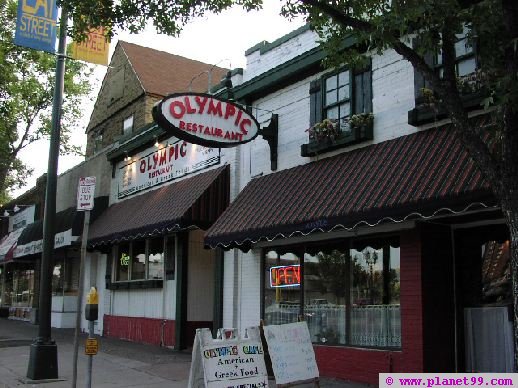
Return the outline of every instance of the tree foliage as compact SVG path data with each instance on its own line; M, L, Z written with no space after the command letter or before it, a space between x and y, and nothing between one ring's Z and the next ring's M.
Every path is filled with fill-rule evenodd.
M55 79L56 57L50 54L14 45L13 41L15 30L17 2L13 0L0 0L0 13L1 17L0 32L0 205L8 200L10 190L23 186L26 178L33 170L19 159L20 152L31 143L49 137L51 124L51 112ZM61 154L73 153L81 154L81 147L70 142L71 131L81 115L81 101L90 91L88 76L91 72L87 66L77 61L67 60L66 67L63 106L61 120ZM36 155L33 162L46 164L47 160L38 160Z

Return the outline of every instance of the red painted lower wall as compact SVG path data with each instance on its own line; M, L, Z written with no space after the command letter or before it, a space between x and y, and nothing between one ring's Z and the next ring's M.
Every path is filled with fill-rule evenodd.
M156 345L160 345L163 337L163 346L175 346L175 321L151 318L104 315L103 328L103 335L109 337L113 337L131 341Z
M103 335L127 340L135 342L166 346L175 346L175 321L152 318L104 315L103 331ZM197 328L210 328L212 331L212 322L198 321L187 321L184 335L186 347L193 344L196 331Z
M421 258L422 254L420 235L419 230L413 230L400 233L401 292L400 296L401 310L401 322L402 348L398 351L390 351L344 347L314 346L316 359L321 376L366 383L377 385L379 381L378 373L401 372L424 372L423 343L423 307Z

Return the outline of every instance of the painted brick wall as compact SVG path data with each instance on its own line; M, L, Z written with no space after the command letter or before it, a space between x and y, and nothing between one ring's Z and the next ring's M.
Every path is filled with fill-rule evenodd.
M245 71L243 75L243 81L247 81L267 71L272 68L277 66L317 46L315 38L316 34L309 30L307 30L285 43L261 54L260 49L253 52L246 56L247 62Z
M411 65L393 50L388 50L381 55L372 55L372 62L373 111L375 116L374 123L374 143L385 141L404 135L416 132L416 128L408 125L408 111L414 108L415 103L414 90L414 71Z
M323 73L316 74L253 102L253 112L262 126L266 126L269 122L272 113L279 114L278 170L286 169L357 148L392 139L415 132L416 128L407 124L407 112L414 107L413 72L411 65L391 49L380 56L374 55L372 59L372 74L374 125L374 140L365 142L312 158L300 156L300 146L308 141L309 113L310 104L309 97L309 86L311 81L320 77ZM267 142L260 137L247 145L241 147L242 159L242 172L240 186L244 187L249 180L254 177L271 173L270 162L270 152ZM250 70L246 68L245 75Z

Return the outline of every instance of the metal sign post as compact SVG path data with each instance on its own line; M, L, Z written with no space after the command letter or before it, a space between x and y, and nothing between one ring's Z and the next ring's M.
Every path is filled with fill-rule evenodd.
M83 296L84 284L84 273L86 254L86 249L90 219L90 210L92 210L94 205L94 197L96 178L94 177L82 177L79 181L77 196L77 205L76 210L85 212L82 238L81 245L79 284L78 296L76 308L76 321L74 339L73 366L73 374L71 387L76 388L77 378L77 370L78 348L79 344L78 339L81 323L81 308Z
M96 338L94 338L94 323L98 318L98 296L97 291L95 287L91 287L90 291L87 298L87 302L85 308L85 317L89 322L89 331L88 338L86 341L85 352L88 356L88 364L87 373L86 388L91 388L92 378L92 373L93 355L97 354L98 348L98 343Z

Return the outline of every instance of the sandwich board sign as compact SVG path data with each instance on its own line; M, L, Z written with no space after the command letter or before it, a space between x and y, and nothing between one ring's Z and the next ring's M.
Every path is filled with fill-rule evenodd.
M90 177L80 177L79 182L77 196L77 211L83 211L92 210L94 206L94 196L96 181L95 175Z
M297 385L297 384L310 381L314 382L316 386L319 386L319 373L311 340L307 324L305 321L300 322L280 325L273 325L263 326L264 334L268 348L277 387Z
M228 331L221 328L217 339L213 339L211 331L207 328L197 329L194 342L188 388L236 388L240 387L257 388L268 388L268 377L264 359L264 354L260 336L259 327L246 328L244 337L237 337L234 330Z

